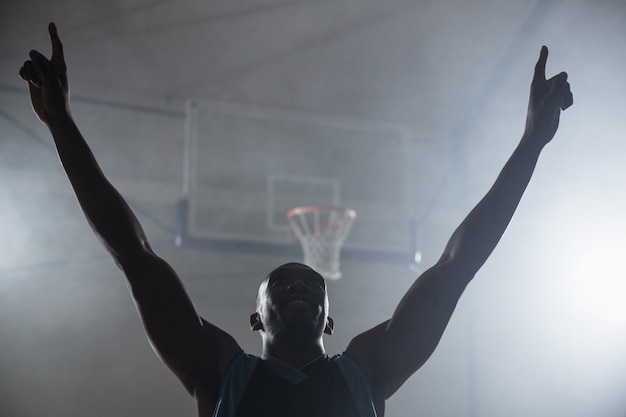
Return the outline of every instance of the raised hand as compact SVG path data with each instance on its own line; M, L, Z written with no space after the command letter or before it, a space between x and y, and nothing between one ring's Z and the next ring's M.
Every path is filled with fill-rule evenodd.
M57 118L69 115L69 91L62 43L59 37L54 23L50 23L48 29L52 46L52 55L50 60L37 51L33 50L29 53L30 59L24 63L19 72L20 77L27 82L29 89L33 109L41 121L48 125Z
M570 90L570 86L567 80L567 73L562 72L546 81L545 70L548 54L547 46L543 46L540 53L540 56L535 67L534 77L532 82L526 124L526 130L525 135L527 139L539 140L543 144L548 143L553 137L558 127L561 110L565 110L573 104L573 96Z

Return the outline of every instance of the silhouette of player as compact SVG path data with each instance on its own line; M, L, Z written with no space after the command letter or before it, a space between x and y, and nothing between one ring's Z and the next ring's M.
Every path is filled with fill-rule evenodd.
M561 111L574 103L565 72L546 80L545 72L548 50L542 47L532 80L526 124L521 140L490 189L454 232L439 260L416 280L399 303L392 316L373 328L353 338L343 353L332 357L326 356L322 336L333 332L333 321L329 316L325 282L317 272L299 263L286 264L272 271L259 287L256 312L250 317L251 328L261 334L263 356L246 355L232 336L199 316L175 271L152 250L139 223L121 196L105 178L70 113L68 83L62 45L53 23L48 26L53 50L50 59L32 50L19 75L27 82L34 111L51 132L60 159L87 220L126 277L148 336L155 350L197 402L198 416L237 417L383 417L385 402L433 353L463 291L493 250L504 232L530 179L541 151L557 132Z

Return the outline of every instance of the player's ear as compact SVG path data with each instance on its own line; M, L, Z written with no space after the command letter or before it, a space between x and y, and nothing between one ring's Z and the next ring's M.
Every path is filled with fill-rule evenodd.
M250 327L252 331L258 331L263 329L263 327L259 314L256 312L250 316Z
M325 334L332 335L334 328L334 322L332 318L330 317L328 317L324 331Z

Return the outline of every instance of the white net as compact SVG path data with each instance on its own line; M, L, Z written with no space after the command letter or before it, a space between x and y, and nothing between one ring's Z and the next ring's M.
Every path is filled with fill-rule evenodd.
M335 280L341 278L340 263L340 254L342 245L346 238L356 217L356 211L348 208L312 206L294 208L288 212L287 217L290 226L303 247L304 263L318 272L326 279Z

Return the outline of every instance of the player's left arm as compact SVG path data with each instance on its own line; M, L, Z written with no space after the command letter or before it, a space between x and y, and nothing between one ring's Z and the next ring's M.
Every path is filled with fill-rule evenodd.
M388 398L431 356L439 342L458 301L465 288L487 259L498 243L510 221L529 182L542 149L553 137L558 127L560 112L572 104L572 95L564 72L546 80L545 67L548 51L543 47L536 67L532 83L525 131L519 144L503 168L492 187L454 232L438 262L422 274L413 284L398 305L390 320L356 337L347 348L364 366L377 396Z

